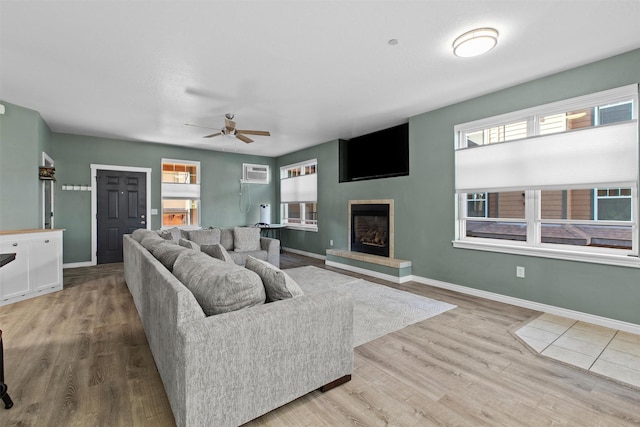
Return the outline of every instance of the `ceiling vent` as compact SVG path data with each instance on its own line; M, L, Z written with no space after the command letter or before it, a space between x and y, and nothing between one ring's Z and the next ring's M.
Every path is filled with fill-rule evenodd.
M267 165L243 164L243 182L247 183L262 184L269 184L269 166Z

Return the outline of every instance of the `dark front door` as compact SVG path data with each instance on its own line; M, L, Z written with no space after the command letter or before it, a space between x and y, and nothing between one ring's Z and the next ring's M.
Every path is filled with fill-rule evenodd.
M97 264L122 262L123 258L122 249L122 243L123 235L132 233L135 229L146 228L146 172L137 172L98 170L97 175Z

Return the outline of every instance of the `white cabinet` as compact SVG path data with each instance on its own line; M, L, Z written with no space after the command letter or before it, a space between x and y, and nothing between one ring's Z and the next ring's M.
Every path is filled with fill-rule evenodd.
M0 301L13 297L19 296L29 292L29 244L28 240L17 239L5 240L3 235L0 245L0 253L16 253L15 260L4 266L0 267Z
M15 260L5 265L0 268L0 306L62 289L63 282L62 277L62 230L20 230L10 232L0 231L0 253L16 253Z

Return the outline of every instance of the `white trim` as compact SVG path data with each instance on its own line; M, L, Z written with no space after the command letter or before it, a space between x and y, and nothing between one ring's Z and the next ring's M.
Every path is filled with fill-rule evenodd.
M318 229L317 225L311 225L293 224L289 224L285 223L285 227L284 228L288 229L301 231L318 232Z
M413 276L411 275L402 276L400 277L374 271L337 262L328 260L325 260L325 265L357 273L366 275L388 281L398 284L405 283L413 280Z
M512 305L552 314L598 325L631 333L640 334L640 325L632 323L604 317L550 305L522 299L472 288L447 282L427 278L413 275L411 280L422 284L487 299Z
M282 251L289 252L300 255L318 259L322 260L326 260L326 256L314 253L286 247L281 247Z
M4 306L29 299L36 297L63 290L63 286L61 282L59 285L54 286L47 288L42 289L34 292L31 292L13 297L9 297L6 299L0 301L0 307Z
M516 245L512 243L496 243L485 241L457 240L452 242L454 248L469 249L529 256L533 256L553 259L595 263L625 267L640 268L640 259L636 256L628 255L613 255L600 252L582 252L570 250L563 250L539 246Z
M63 269L78 268L83 267L87 267L95 265L90 261L87 261L83 262L67 263L63 264Z
M114 165L90 164L91 174L91 265L97 265L97 183L96 183L98 170L126 171L131 172L141 172L146 173L146 204L147 210L146 215L146 221L147 229L151 229L151 176L152 168L135 167Z

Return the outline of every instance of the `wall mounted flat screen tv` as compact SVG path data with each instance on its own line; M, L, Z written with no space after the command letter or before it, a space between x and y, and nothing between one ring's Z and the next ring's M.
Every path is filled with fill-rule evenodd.
M409 132L408 123L346 140L339 140L339 182L347 182L409 175Z

